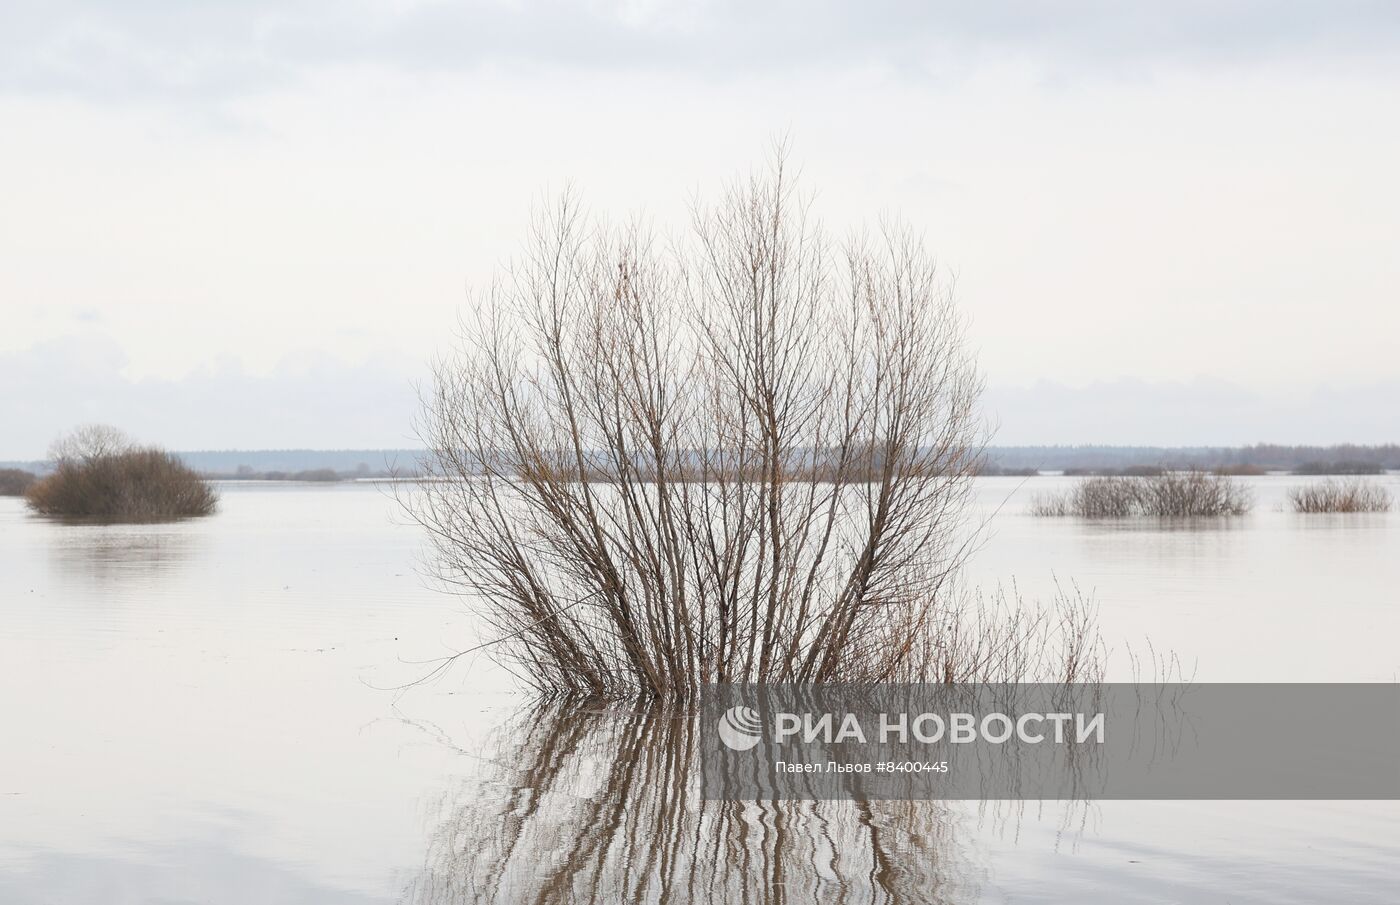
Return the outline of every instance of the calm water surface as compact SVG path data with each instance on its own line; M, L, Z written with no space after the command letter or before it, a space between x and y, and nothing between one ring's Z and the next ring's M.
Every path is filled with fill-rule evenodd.
M670 714L630 710L566 711L533 705L490 663L477 659L435 684L394 692L427 668L416 664L471 643L477 636L459 601L429 589L419 575L420 535L375 486L226 485L218 516L166 526L64 526L26 516L17 499L0 501L0 903L389 903L661 901L1375 903L1400 901L1400 807L1392 803L1109 802L1087 805L895 803L701 803L690 788L695 726ZM1127 678L1123 648L1175 650L1202 681L1395 681L1400 674L1400 515L1298 516L1281 510L1289 478L1255 478L1256 511L1240 520L1192 525L1033 519L1023 515L1029 496L1063 484L1059 478L981 480L981 510L998 513L971 570L980 583L1014 582L1027 598L1051 594L1057 580L1094 593L1106 640L1118 650L1110 678Z

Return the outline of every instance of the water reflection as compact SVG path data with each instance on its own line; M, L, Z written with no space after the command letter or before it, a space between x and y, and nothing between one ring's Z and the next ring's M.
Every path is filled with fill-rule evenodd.
M198 535L145 526L85 526L66 525L50 539L51 569L55 578L62 579L83 576L95 583L106 583L134 578L142 581L177 569L190 560L195 551Z
M9 905L136 905L140 903L198 903L202 905L275 905L383 905L382 897L324 882L308 875L303 866L245 853L231 840L214 835L200 835L174 842L156 844L128 841L111 853L46 851L31 852L22 867L5 866L0 871L0 902Z
M964 903L978 900L980 873L970 852L957 845L959 816L945 803L884 801L778 802L704 801L699 794L699 734L696 718L657 707L585 712L562 706L543 705L524 711L501 728L486 752L486 776L446 794L429 818L435 826L421 874L404 891L401 905L456 905L460 903L655 903L678 902Z

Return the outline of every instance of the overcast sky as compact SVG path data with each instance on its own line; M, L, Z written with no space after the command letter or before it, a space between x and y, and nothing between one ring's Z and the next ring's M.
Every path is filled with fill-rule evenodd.
M59 2L0 4L0 459L39 457L54 434L77 421L106 420L171 448L412 446L413 381L449 341L467 286L482 283L513 252L532 201L570 180L602 212L644 211L662 226L678 220L687 198L760 161L774 135L787 133L824 218L837 231L894 210L917 224L958 283L1005 443L1184 443L1400 441L1400 4L1389 2L740 3L320 2Z

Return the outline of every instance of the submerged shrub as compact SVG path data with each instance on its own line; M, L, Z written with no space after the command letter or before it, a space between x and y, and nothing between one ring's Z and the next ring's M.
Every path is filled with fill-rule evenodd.
M985 434L976 406L982 386L948 287L914 232L896 225L840 245L828 240L779 162L769 174L734 184L714 207L697 208L691 242L662 243L639 225L615 230L588 222L569 198L537 220L521 261L484 298L459 355L438 368L422 421L426 477L407 503L434 540L438 577L471 597L494 634L492 651L541 690L612 696L690 697L706 682L911 680L936 674L945 613L956 604L952 580L971 549L966 513Z
M1078 516L1092 518L1111 518L1128 516L1135 514L1140 501L1140 479L1121 476L1099 476L1084 479L1066 492L1038 495L1032 502L1032 514L1049 517Z
M1237 516L1248 512L1252 504L1251 494L1245 486L1227 476L1194 470L1182 472L1167 472L1157 477L1143 481L1141 509L1144 515L1163 517L1196 516Z
M1392 496L1386 488L1376 483L1359 478L1351 478L1344 480L1328 480L1309 485L1291 488L1288 495L1293 511L1301 513L1335 513L1380 512L1388 511L1392 505Z
M0 469L0 496L22 496L37 479L36 475L30 472L18 469Z
M1228 476L1197 470L1185 471L1165 471L1159 474L1140 476L1111 476L1086 478L1064 493L1037 496L1032 502L1030 511L1033 515L1047 517L1119 518L1135 516L1171 517L1209 517L1242 515L1250 509L1252 500L1248 489Z
M153 522L207 515L215 510L218 496L202 478L171 453L152 447L138 447L111 428L84 428L55 445L56 470L33 484L25 494L28 507L43 515L108 522Z

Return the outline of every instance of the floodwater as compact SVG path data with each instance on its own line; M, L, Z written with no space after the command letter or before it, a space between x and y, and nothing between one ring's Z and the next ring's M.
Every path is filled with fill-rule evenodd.
M751 902L1392 903L1400 899L1400 805L1394 802L806 803L700 802L693 789L694 723L668 714L617 708L584 712L535 705L484 658L457 665L442 681L394 691L432 668L426 662L477 639L461 601L430 589L418 572L423 539L375 485L225 484L220 512L210 519L160 526L71 526L29 517L15 498L0 499L0 904L170 903ZM1174 651L1199 681L1395 681L1400 675L1400 515L1302 516L1283 511L1283 493L1295 478L1253 478L1255 512L1237 520L1190 525L1033 519L1024 514L1030 495L1063 485L1060 478L978 480L981 511L996 514L970 572L980 583L1011 582L1029 599L1075 583L1098 602L1103 637L1115 650L1109 678L1126 679L1124 650Z

